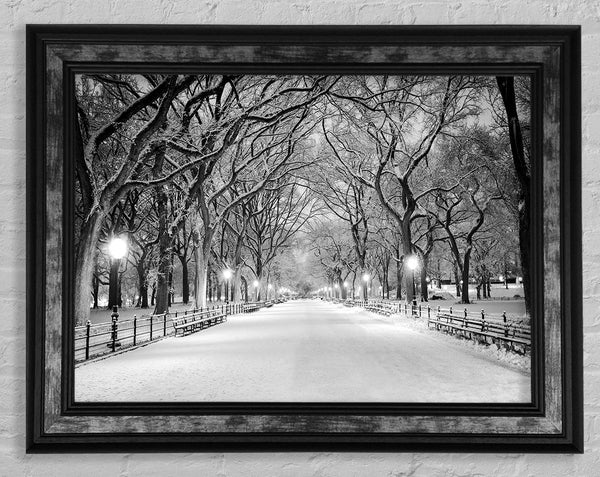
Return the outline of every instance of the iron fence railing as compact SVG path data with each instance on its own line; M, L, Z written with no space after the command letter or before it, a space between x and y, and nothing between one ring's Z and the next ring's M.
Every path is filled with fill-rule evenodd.
M216 310L227 316L235 314L248 313L266 306L272 306L271 302L253 302L251 303L225 303L207 307L154 315L143 315L126 320L113 319L113 321L93 324L89 320L84 326L75 326L74 348L75 362L80 362L104 355L110 354L121 349L132 347L158 340L174 334L173 320L195 313L211 310Z

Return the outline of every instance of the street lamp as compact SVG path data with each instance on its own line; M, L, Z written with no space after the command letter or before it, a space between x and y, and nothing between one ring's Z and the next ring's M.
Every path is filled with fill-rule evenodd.
M258 301L258 290L259 284L258 280L254 280L253 285L255 289L255 300Z
M115 237L109 242L108 249L109 253L112 258L110 272L109 283L113 284L112 288L109 287L109 303L112 304L112 312L111 316L112 320L112 338L110 346L112 347L112 351L115 352L115 347L120 346L120 342L117 342L118 320L119 315L118 310L118 299L119 295L118 276L121 259L127 255L127 241L119 237Z
M223 277L225 278L226 282L226 303L229 303L229 298L230 292L229 294L230 286L230 280L232 276L232 271L229 269L225 269L223 272Z
M368 297L367 292L368 294L368 283L371 277L370 276L368 273L364 273L366 274L363 274L362 279L365 283L365 287L364 288L365 292L364 294L364 298L366 301Z
M412 255L407 258L407 262L406 262L408 267L412 272L413 297L412 305L415 307L417 306L416 296L415 277L415 270L418 269L419 265L419 261L416 255Z
M108 251L112 259L111 263L109 283L114 285L109 291L109 302L111 306L118 305L118 276L120 265L120 260L127 255L127 243L123 238L115 237L109 242Z

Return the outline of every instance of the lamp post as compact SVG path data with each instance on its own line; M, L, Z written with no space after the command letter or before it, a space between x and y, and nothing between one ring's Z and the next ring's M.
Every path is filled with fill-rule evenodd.
M109 305L112 306L118 305L119 292L118 281L118 277L121 259L127 255L127 242L123 239L119 237L114 237L109 243L108 250L111 260L109 283L114 286L109 287Z
M111 342L109 345L114 353L116 346L121 346L117 340L118 324L118 319L119 315L118 310L118 299L119 295L118 276L121 259L127 255L127 242L123 239L115 236L110 242L108 246L108 250L111 257L110 277L109 281L113 283L113 287L109 289L109 301L112 305L112 312L111 317L112 321Z
M364 300L366 301L368 298L368 283L371 277L370 276L368 273L364 273L366 274L363 274L362 279L365 283L364 288Z
M230 280L232 276L232 271L229 269L225 269L223 272L223 277L224 277L226 281L225 300L228 305L229 302Z
M419 261L416 255L412 255L407 258L407 264L408 268L412 271L412 289L413 295L412 306L415 307L417 306L416 294L415 279L415 271L419 266Z

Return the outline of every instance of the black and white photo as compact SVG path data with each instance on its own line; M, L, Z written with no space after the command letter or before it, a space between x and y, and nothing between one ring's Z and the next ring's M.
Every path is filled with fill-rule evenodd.
M79 151L74 180L76 191L75 399L85 401L527 402L531 400L528 234L530 159L530 78L525 76L411 75L202 75L106 74L76 76Z

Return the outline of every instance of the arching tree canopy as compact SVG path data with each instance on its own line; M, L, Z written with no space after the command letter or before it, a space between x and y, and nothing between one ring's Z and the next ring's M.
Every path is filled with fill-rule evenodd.
M527 292L529 273L526 237L528 232L530 88L528 79L459 76L161 75L102 74L76 76L78 139L76 170L76 320L84 322L91 306L102 306L107 285L119 301L165 313L176 294L197 308L215 300L257 300L284 291L307 295L322 290L336 290L343 299L376 296L413 301L415 294L427 299L428 282L453 281L462 302L469 302L469 282L485 289L496 276L522 277ZM117 236L127 239L128 255L121 261L111 258L107 246ZM417 273L406 266L409 255L418 257Z

